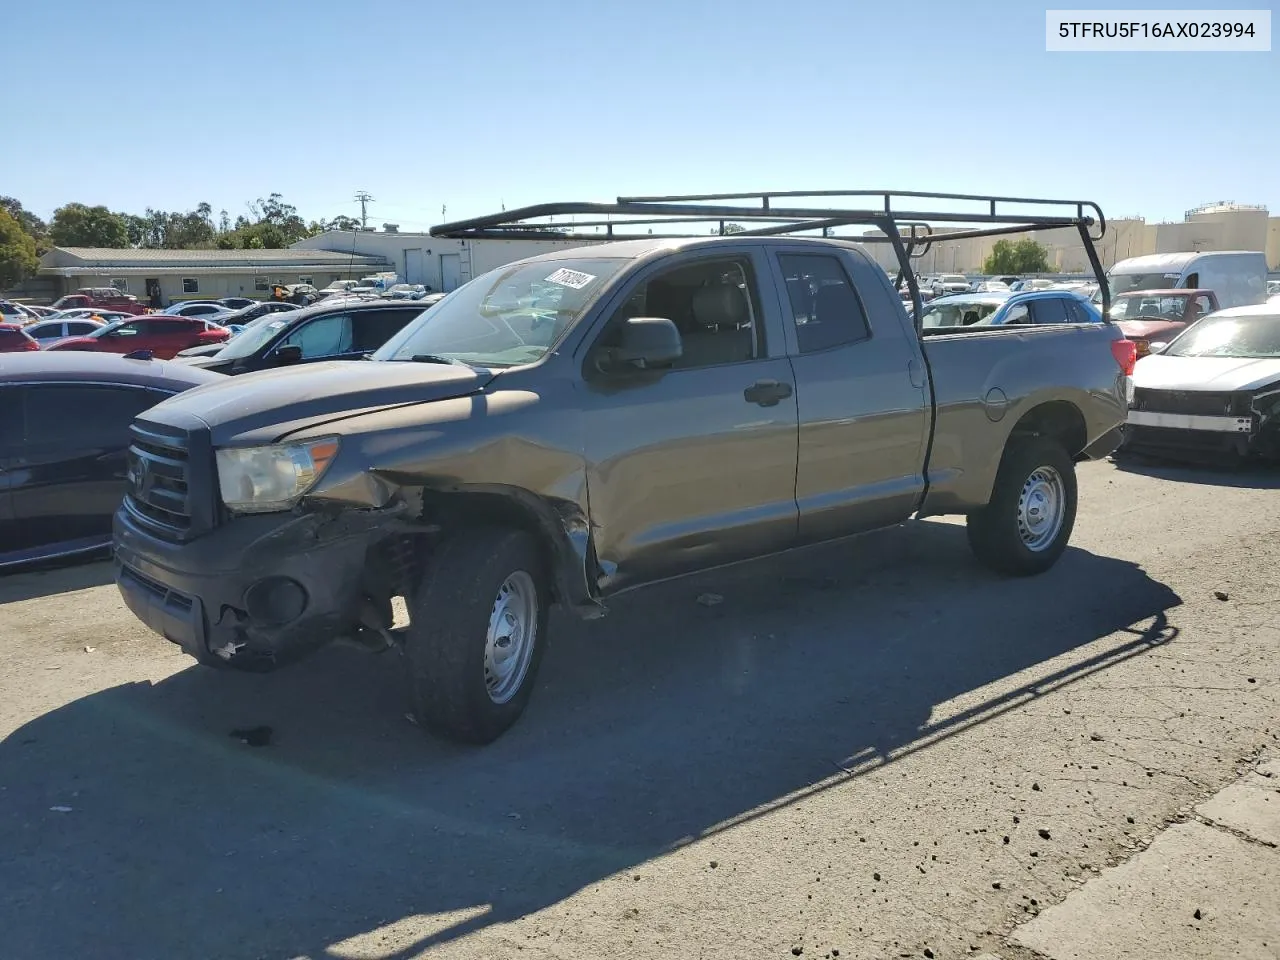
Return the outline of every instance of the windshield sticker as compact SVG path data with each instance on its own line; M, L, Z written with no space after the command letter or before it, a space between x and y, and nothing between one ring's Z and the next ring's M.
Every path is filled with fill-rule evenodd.
M558 269L544 280L548 282L580 291L597 278L593 275L564 268Z
M1163 276L1164 279L1171 279L1175 280L1180 279L1181 275L1180 273L1165 273Z

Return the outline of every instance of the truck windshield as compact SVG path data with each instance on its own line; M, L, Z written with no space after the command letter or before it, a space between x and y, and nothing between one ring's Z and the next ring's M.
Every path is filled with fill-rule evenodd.
M239 334L233 337L217 355L219 359L232 360L245 358L254 354L291 323L291 311L283 313L277 312L267 313L257 318L245 326Z
M444 357L479 366L510 366L534 362L544 356L584 314L611 279L629 260L578 258L517 264L496 269L461 286L403 329L372 356L378 361L406 361L418 356Z
M1140 294L1117 297L1112 304L1110 317L1114 320L1134 320L1139 318L1178 321L1183 321L1188 298L1165 295L1161 296L1144 296Z
M1132 291L1137 291L1175 288L1181 279L1181 274L1173 273L1127 273L1108 275L1110 294L1113 301L1122 294ZM1100 293L1094 297L1100 302Z
M1163 355L1182 357L1221 357L1259 359L1280 359L1280 313L1260 316L1224 316L1207 318L1194 325L1170 344Z

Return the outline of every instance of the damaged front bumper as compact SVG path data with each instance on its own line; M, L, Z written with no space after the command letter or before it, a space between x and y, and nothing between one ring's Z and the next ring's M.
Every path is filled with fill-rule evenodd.
M1280 459L1280 392L1271 387L1261 392L1223 392L1188 390L1156 390L1136 389L1127 415L1123 448L1127 451L1179 458L1215 460L1223 458L1240 459Z
M256 671L270 670L293 661L357 629L364 600L362 586L370 547L386 536L388 522L394 520L394 510L346 511L335 515L287 513L240 517L191 542L173 544L149 533L122 507L114 518L116 582L126 605L143 623L202 662Z

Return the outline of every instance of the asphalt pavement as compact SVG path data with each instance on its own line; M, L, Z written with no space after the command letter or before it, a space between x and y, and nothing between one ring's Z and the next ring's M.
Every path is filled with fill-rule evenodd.
M599 623L557 619L531 707L519 725L488 749L436 742L407 720L397 655L334 648L279 674L255 676L204 670L129 617L102 563L0 577L0 950L6 960L186 958L392 960L447 958L1037 957L1067 955L1024 931L1051 929L1047 913L1197 820L1197 806L1253 770L1280 735L1280 474L1095 463L1080 467L1081 508L1072 547L1052 572L1029 580L1000 579L972 561L960 524L934 520L629 594ZM1259 899L1280 903L1280 882Z

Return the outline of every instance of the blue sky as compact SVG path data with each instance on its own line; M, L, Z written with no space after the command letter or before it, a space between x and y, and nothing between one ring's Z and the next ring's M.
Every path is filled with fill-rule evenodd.
M0 109L7 148L0 152L0 189L43 216L71 199L127 211L191 208L204 199L235 217L252 198L278 191L308 218L358 214L355 190L371 191L370 221L417 229L438 221L446 203L449 219L553 199L604 200L620 194L863 187L1082 197L1098 200L1109 217L1179 218L1187 207L1219 199L1264 204L1280 212L1280 53L1117 54L1044 52L1044 5L1024 1L871 3L854 0L646 0L634 3L474 0L470 3L198 0L43 0L6 9Z

